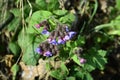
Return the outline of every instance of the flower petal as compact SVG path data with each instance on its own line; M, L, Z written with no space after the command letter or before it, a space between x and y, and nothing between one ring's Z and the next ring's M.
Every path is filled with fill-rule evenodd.
M48 57L52 56L52 53L49 51L47 51L42 55Z
M40 24L36 24L35 26L36 28L40 28L41 27Z
M80 58L80 63L83 64L86 62L86 59L82 58Z
M40 33L44 34L49 35L50 32L45 29Z
M42 54L42 50L38 47L39 48L36 48L35 52L40 53L38 54Z
M64 40L60 38L59 40L58 38L58 44L64 44L66 42Z
M50 43L54 45L57 45L58 44L56 40L54 38Z
M71 31L68 33L70 37L71 39L76 33L77 32Z
M63 39L65 41L70 40L70 36L66 35Z

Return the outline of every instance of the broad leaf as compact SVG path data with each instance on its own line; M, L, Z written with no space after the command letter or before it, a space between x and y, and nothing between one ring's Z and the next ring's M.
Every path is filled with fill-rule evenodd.
M7 28L8 28L9 31L15 31L13 30L17 29L17 27L19 27L21 19L19 18L21 17L17 17L15 18L14 18L10 24L9 24Z
M35 0L35 3L39 5L40 9L44 10L47 9L47 5L46 0Z
M10 42L9 44L9 48L15 56L19 56L20 50L21 50L19 46L16 42Z
M59 4L58 0L48 0L47 3L47 10L52 11L53 11L59 8Z
M35 65L39 62L38 61L40 55L34 52L34 50L33 45L29 45L25 52L24 53L22 57L23 62L28 65Z

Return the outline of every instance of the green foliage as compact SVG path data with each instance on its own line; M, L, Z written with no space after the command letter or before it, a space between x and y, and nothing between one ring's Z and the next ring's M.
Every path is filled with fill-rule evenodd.
M58 0L43 0L45 1L41 0L36 0L36 2L35 0L36 4L38 4L40 8L40 9L45 10L51 11L55 10L59 8L59 5Z
M42 10L47 9L47 4L45 0L35 0L35 3L39 5L40 9L44 9Z
M96 32L100 31L101 29L106 30L107 30L107 33L110 35L118 35L119 37L120 33L119 34L120 30L120 25L119 27L120 19L120 15L119 15L113 20L111 20L111 22L107 24L105 24L99 25L94 28ZM109 30L110 31L108 31L108 30Z
M20 49L19 45L15 42L10 42L9 44L9 48L15 56L19 56L20 52L21 49Z
M16 30L19 26L19 24L21 20L19 17L15 17L17 18L14 18L8 26L8 30L11 31L12 31Z
M87 59L87 63L84 65L84 69L89 70L87 71L91 71L95 69L96 68L103 70L104 69L104 65L107 63L107 59L105 57L106 53L107 55L106 51L102 50L97 50L97 52L95 48L91 48L89 51L89 54L85 55L86 59Z
M18 43L19 45L22 49L22 51L24 54L22 59L26 64L31 65L36 65L38 60L39 56L37 53L36 55L34 51L37 46L38 45L34 45L33 40L34 42L35 36L34 34L28 34L23 31L25 30L22 30L18 37ZM25 36L24 37L24 35L25 35ZM36 46L36 47L35 48L35 46Z
M54 10L53 13L58 16L62 16L66 14L68 11L66 10Z
M19 65L18 64L14 64L11 68L11 71L13 74L12 80L16 80L16 76L18 71L19 71Z
M51 71L50 75L55 78L59 80L64 79L66 78L69 73L67 68L64 63L62 63L59 69Z
M66 80L76 80L75 77L67 77Z
M15 17L20 17L22 15L19 9L15 8L13 9L11 9L10 12L14 14Z
M28 48L27 47L22 58L23 61L28 65L36 65L38 62L38 60L40 56L39 54L35 54L33 47L33 45L29 45Z
M120 9L120 0L116 0L116 7L119 11Z
M69 24L75 20L75 16L72 14L70 13L60 18L59 21L63 23L68 23Z

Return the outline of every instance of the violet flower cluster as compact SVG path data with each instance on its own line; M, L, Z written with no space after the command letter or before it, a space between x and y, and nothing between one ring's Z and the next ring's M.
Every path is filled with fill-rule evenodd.
M58 28L54 31L53 31L47 40L49 41L47 42L53 45L57 45L64 44L69 40L73 38L76 34L76 32L72 31L69 30L68 26L58 26Z
M64 44L68 41L72 39L76 34L76 32L74 31L70 31L68 27L69 26L63 25L58 25L54 31L50 32L48 30L50 29L49 25L47 21L42 21L42 22L34 26L37 28L44 27L41 33L41 34L45 35L49 35L49 36L46 42L45 42L41 44L40 45L35 51L39 54L43 55L44 56L50 57L58 53L59 52L58 45L60 45Z

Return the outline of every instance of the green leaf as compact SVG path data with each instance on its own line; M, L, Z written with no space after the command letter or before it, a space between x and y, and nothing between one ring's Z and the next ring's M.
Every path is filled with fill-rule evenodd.
M46 69L49 71L52 67L52 66L49 62L47 63L46 64Z
M79 65L82 66L82 64L80 64L80 61L77 55L73 55L75 56L72 56L73 61Z
M61 63L61 66L60 67L61 67L62 72L64 72L64 75L66 75L67 76L69 74L69 72L67 68L64 63ZM62 73L63 74L63 73Z
M90 72L94 70L95 70L96 66L95 64L91 63L91 65L88 61L84 66L84 69Z
M50 75L55 78L61 80L65 79L69 73L67 68L64 63L62 63L60 68L56 70L54 70L50 72Z
M96 65L97 64L94 64L92 56L88 55L86 55L87 62L84 64L83 68L89 72L93 71L94 69L95 71Z
M35 44L34 45L34 40L35 42L36 43L37 40L35 34L31 34L25 33L27 32L23 29L20 33L18 37L18 43L21 48L23 53L24 53L22 57L22 60L28 65L36 65L38 61L40 55L36 54L35 55L35 51L34 53L36 47L37 47L38 44L39 46L40 41L37 45Z
M62 16L66 14L68 11L66 10L54 10L53 13L58 16Z
M76 80L76 78L71 76L72 77L67 77L66 80Z
M11 67L11 71L13 74L13 79L11 80L15 80L17 73L19 70L19 65L15 64Z
M85 37L81 36L78 36L78 39L74 42L75 46L81 46L85 44Z
M84 65L84 69L90 72L96 68L103 70L104 69L104 65L107 63L107 59L105 57L107 53L105 52L107 51L101 50L97 50L93 48L88 51L90 53L88 54L87 54L83 57L85 57L86 60L87 58L87 61Z
M60 18L59 21L63 23L69 23L69 24L73 22L75 20L75 16L71 13L68 14Z
M103 57L105 57L107 53L107 51L103 50L98 50L98 54L102 56Z
M82 79L83 80L84 76L84 72L83 72L79 70L80 71L77 71L74 75L76 78L81 80Z
M19 27L21 19L19 18L21 17L17 17L13 19L11 23L10 21L10 23L7 28L8 28L8 31L13 31L18 27Z
M114 35L112 36L116 35L120 36L120 30L112 30L107 33L110 35Z
M57 10L55 9L59 9L59 4L58 0L50 0L48 1L47 2L47 10L52 11Z
M63 75L60 75L60 73L61 73L59 69L57 70L51 71L50 76L51 76L59 80L63 79Z
M23 62L28 65L36 65L38 62L38 58L39 60L40 55L34 52L34 50L33 45L29 45L27 49L26 47L26 50L23 55L22 58Z
M106 59L101 57L102 56L95 56L97 57L93 57L94 64L96 64L96 67L102 70L104 69L104 65L108 62L107 61Z
M84 76L84 79L82 80L93 80L92 75L91 77L90 73L86 73Z
M21 13L19 8L11 8L13 9L9 9L11 10L9 11L13 13L15 17L17 17L21 16Z
M21 50L19 46L16 42L10 42L9 44L9 48L15 56L19 56L20 50Z
M37 33L35 29L35 25L40 23L40 22L49 18L52 16L52 13L48 11L41 10L39 11L34 12L28 24L29 28L28 26L27 32L30 33Z
M30 34L26 33L26 30L22 29L19 35L18 36L18 43L21 48L22 48L22 52L23 51L27 50L25 49L29 47L29 45L31 45L33 41L34 37L35 39L35 34Z
M120 9L120 0L116 0L116 4L115 6L119 11Z
M44 10L47 9L47 5L46 0L35 0L35 2L38 6L39 4L40 9Z

